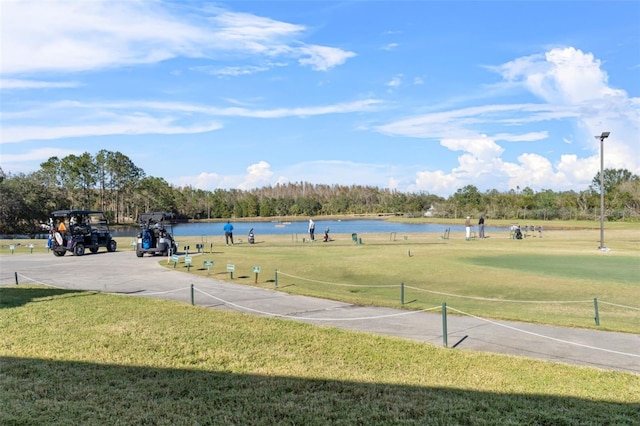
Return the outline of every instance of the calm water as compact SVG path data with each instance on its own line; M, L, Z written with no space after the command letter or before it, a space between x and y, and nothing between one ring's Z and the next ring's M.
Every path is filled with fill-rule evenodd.
M381 220L315 220L315 234L321 237L327 227L331 233L342 234L357 233L361 234L372 233L388 233L395 232L399 235L413 233L442 233L448 228L453 232L464 232L464 224L456 225L424 224L412 224L389 222ZM240 236L247 235L252 227L255 234L259 235L308 234L308 221L280 222L232 222L234 229L234 235ZM202 236L223 235L223 227L226 223L188 223L174 225L173 230L174 236ZM135 236L139 229L134 227L129 229L111 230L116 237ZM486 226L484 231L488 234L492 232L505 232L506 228L491 227ZM477 225L472 229L477 232Z

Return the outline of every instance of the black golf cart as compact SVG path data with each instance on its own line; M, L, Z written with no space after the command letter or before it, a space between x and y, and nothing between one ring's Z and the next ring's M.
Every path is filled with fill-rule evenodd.
M174 214L165 212L152 212L140 214L138 220L141 230L137 237L136 252L137 257L142 257L146 252L153 255L158 254L166 255L176 252L177 247L172 235L172 227Z
M108 252L115 252L117 248L117 242L112 238L106 218L102 211L86 210L61 210L52 212L49 221L50 247L55 256L64 256L68 250L77 256L81 256L85 254L87 248L91 253L95 253L102 247L106 248Z

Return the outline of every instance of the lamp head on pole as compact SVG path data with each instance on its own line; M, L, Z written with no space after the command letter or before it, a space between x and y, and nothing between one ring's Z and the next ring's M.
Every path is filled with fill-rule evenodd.
M600 141L604 141L604 139L608 138L610 134L610 132L601 132L603 133L599 136L595 136L596 139L600 139Z

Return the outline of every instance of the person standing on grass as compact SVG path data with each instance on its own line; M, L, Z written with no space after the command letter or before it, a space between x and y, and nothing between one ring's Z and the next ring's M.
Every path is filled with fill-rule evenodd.
M466 217L465 226L465 237L468 242L470 240L471 232L471 220L470 216L468 216Z
M311 241L314 241L315 228L315 224L313 220L311 219L309 219L309 224L308 229Z
M232 224L230 224L230 221L226 221L228 222L224 225L224 229L226 244L228 247L230 241L232 246L234 244L233 239L233 230L234 228Z
M484 224L485 220L483 216L481 216L478 223L478 228L479 226L478 232L478 236L480 239L484 239L485 237L484 228Z

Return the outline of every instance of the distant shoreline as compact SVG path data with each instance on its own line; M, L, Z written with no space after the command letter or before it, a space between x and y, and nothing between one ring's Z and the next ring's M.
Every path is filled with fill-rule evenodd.
M407 217L403 215L390 213L382 213L378 214L321 215L315 216L286 216L231 218L221 218L192 220L188 223L222 223L228 221L239 223L248 222L271 222L275 223L288 222L304 222L311 218L315 221L330 220L340 221L355 220L377 220L413 224L464 225L465 217L457 218L413 217ZM489 226L509 228L513 223L523 226L542 226L544 230L588 230L599 229L599 220L586 221L540 220L530 220L526 219L510 220L505 219L493 220L487 216L485 225ZM640 222L605 222L605 228L616 229L640 229ZM472 226L477 226L478 217L472 217Z

